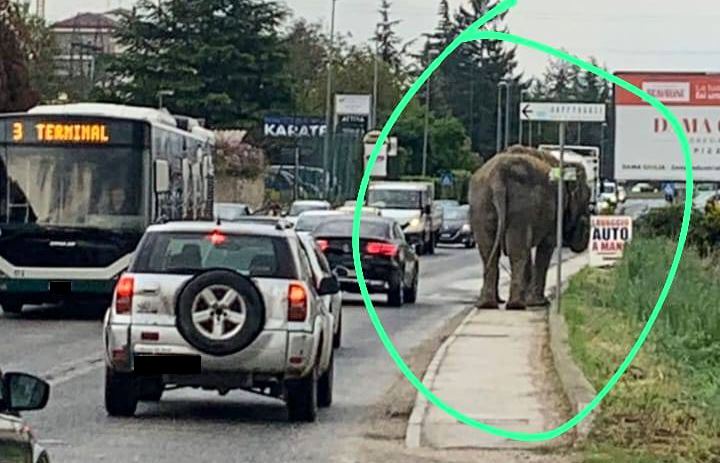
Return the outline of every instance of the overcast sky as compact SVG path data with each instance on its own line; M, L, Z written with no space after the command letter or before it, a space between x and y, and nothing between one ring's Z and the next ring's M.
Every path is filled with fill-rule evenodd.
M583 57L594 55L611 70L687 70L720 72L720 8L717 0L603 0L520 0L506 19L512 33L526 36L567 50ZM393 0L393 19L401 20L398 30L404 40L416 39L422 34L433 30L437 21L438 0ZM337 26L339 31L352 33L354 40L363 41L370 37L378 18L377 9L378 0L337 0ZM89 11L104 11L107 7L130 6L134 0L46 0L49 20L56 20L69 16L70 12ZM328 27L331 0L284 0L296 16L322 22ZM528 74L542 74L547 58L536 51L521 49L519 53L520 67ZM450 0L454 7L466 0Z

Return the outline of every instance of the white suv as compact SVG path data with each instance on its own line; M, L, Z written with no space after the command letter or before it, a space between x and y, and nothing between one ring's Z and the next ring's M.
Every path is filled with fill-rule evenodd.
M287 402L290 419L294 421L315 421L318 408L331 405L333 382L333 315L322 301L323 297L340 291L335 277L316 279L306 251L295 232L283 220L233 223L192 222L163 224L149 227L140 243L130 268L118 281L112 305L104 320L104 342L106 354L105 406L111 416L132 416L139 401L159 401L166 388L192 387L218 391L222 395L235 388L282 398Z

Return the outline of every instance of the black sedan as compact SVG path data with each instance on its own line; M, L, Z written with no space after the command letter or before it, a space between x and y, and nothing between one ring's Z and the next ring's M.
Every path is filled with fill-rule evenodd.
M414 303L417 297L419 270L419 260L413 248L406 242L404 233L394 220L381 217L368 216L362 218L360 230L360 248L363 273L369 293L387 293L389 306L400 307L405 302ZM353 217L333 218L317 227L313 233L319 247L324 252L344 291L358 293L359 288L354 267L351 244Z
M439 239L439 243L448 244L462 244L467 248L471 248L475 246L474 238L469 221L469 210L468 206L459 206L457 207L447 207L443 209L443 223Z

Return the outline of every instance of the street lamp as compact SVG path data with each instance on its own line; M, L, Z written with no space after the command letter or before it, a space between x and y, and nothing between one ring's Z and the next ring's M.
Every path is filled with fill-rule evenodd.
M498 83L497 108L497 120L496 143L496 152L499 153L503 148L507 148L509 133L509 129L508 125L509 121L509 82L502 80ZM503 135L502 126L503 122L502 111L502 89L505 89L506 98L505 121L505 138L503 143Z
M159 109L163 109L163 97L166 96L171 97L169 96L174 96L174 91L172 90L161 90L157 92L158 103L158 107Z
M377 126L377 119L378 97L379 75L379 44L378 40L375 40L374 60L373 81L372 113L371 120L371 128L376 130Z
M426 176L427 172L427 159L428 153L429 131L430 100L431 98L431 88L432 76L428 77L425 98L425 115L424 126L423 141L422 164L422 177ZM426 47L428 51L428 61L431 62L435 57L429 46L429 37L428 39Z
M323 159L324 180L323 189L324 195L328 197L329 184L328 171L330 144L331 136L334 131L332 113L332 98L333 82L334 60L334 46L335 24L336 4L337 0L332 0L330 42L329 57L327 67L327 82L325 107L326 113L326 131L324 140Z

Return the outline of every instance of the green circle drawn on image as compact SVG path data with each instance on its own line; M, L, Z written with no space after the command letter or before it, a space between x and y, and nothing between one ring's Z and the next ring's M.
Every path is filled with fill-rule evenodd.
M659 100L631 84L600 68L560 50L526 38L502 32L477 30L482 26L516 5L517 0L506 0L497 5L476 21L456 38L429 66L407 92L393 111L388 121L383 128L365 169L357 197L352 233L352 247L354 264L362 297L370 319L383 345L398 368L412 385L430 402L458 421L496 436L524 442L539 442L554 439L569 431L589 415L613 388L628 368L645 342L664 305L680 263L688 232L692 206L693 188L692 161L689 141L678 118ZM395 347L384 328L370 299L362 269L359 250L359 236L362 207L370 180L370 174L383 145L397 121L411 100L438 67L463 43L477 40L501 40L532 48L569 62L606 80L639 97L657 110L670 124L678 137L684 158L686 182L686 198L680 235L672 263L658 299L649 318L627 356L595 398L573 417L555 429L534 433L509 431L480 422L451 407L426 387L409 368Z

